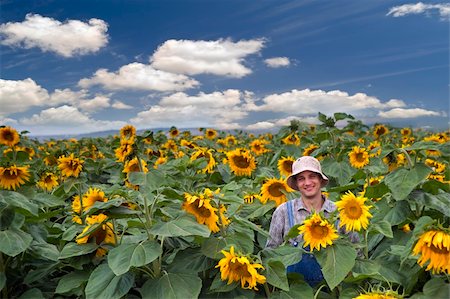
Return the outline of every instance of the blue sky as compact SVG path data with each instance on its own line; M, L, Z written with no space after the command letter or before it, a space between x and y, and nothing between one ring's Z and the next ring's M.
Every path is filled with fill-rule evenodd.
M33 135L74 134L117 129L128 123L142 129L177 127L181 128L252 129L275 130L295 119L316 124L318 112L330 115L335 112L347 112L368 124L381 123L443 130L449 126L449 33L450 3L441 1L412 2L408 1L267 1L207 0L175 1L83 1L6 1L1 2L0 45L1 59L0 94L0 124L12 126L19 130L28 130Z

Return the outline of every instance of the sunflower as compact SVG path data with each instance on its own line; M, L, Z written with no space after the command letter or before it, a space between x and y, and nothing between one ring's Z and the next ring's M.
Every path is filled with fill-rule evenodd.
M327 220L323 218L318 214L314 213L313 215L303 222L303 223L298 229L300 234L303 234L304 245L302 246L305 247L310 246L312 252L315 248L319 252L322 246L324 248L330 245L332 245L334 240L338 238L337 230Z
M64 155L58 158L58 167L61 171L63 176L66 177L78 177L80 173L82 170L82 166L84 162L84 161L74 157L74 156L73 152L71 155L67 157Z
M215 166L217 164L214 158L212 153L212 149L203 148L199 148L196 152L194 152L190 158L191 162L200 158L205 158L207 162L207 164L201 171L204 173L212 173Z
M385 126L381 124L374 127L373 136L374 134L375 138L379 138L380 136L385 135L389 133L389 129Z
M118 162L124 162L127 157L133 152L134 138L129 138L131 139L123 139L120 141L120 145L115 151L115 155L116 157Z
M121 139L134 139L134 138L136 135L136 129L134 126L130 125L126 125L120 129L120 133Z
M129 174L133 172L142 172L147 173L148 171L147 164L142 158L139 165L138 159L139 158L135 157L131 160L125 162L123 173L125 173L126 174L125 185L133 189L138 190L139 188L138 186L134 185L129 182Z
M236 145L237 143L236 137L232 135L227 135L224 140L224 142L225 146L230 147Z
M112 245L116 245L116 238L113 224L107 221L107 216L103 214L88 216L86 219L87 226L83 230L76 238L77 244L85 244L94 241L98 245L105 245L107 244ZM96 257L100 257L105 255L107 248L103 247L98 248L96 252ZM87 233L91 228L93 226L97 224L100 224L98 228L88 234Z
M80 197L78 195L74 196L72 204L72 211L76 214L80 216L83 210L83 212L88 210L97 202L107 202L108 198L106 197L104 192L98 188L89 188L87 192L82 196L82 201L80 201Z
M310 156L315 150L319 148L319 146L314 144L310 144L309 146L305 148L303 152L303 156Z
M244 195L244 202L248 204L249 204L253 203L255 199L260 199L260 195L256 193L250 193L252 194L248 194Z
M231 246L229 252L223 250L221 251L224 256L218 263L215 268L220 268L221 278L223 281L228 280L227 284L231 284L233 282L241 281L241 288L246 289L250 289L257 290L257 284L264 284L266 281L266 277L258 273L258 269L265 269L261 264L255 263L250 262L249 258L243 255L237 255L234 250L234 246Z
M269 143L268 141L261 139L256 139L252 141L250 145L251 151L255 153L258 156L270 151L270 150L265 147L265 145Z
M370 177L368 181L366 181L363 187L364 193L366 193L366 191L369 186L374 187L372 186L376 186L380 184L384 177L385 176L379 176L377 177ZM381 198L372 198L373 201L377 201L381 200Z
M210 200L205 198L203 194L196 195L192 195L188 193L184 193L185 200L182 205L182 209L191 214L194 215L198 223L207 225L209 229L213 232L218 232L220 229L218 225L219 218L216 213L217 209L211 205Z
M268 200L274 200L277 207L288 200L285 194L286 193L295 191L288 186L286 180L281 178L280 179L272 178L264 183L261 188L261 196L260 201L264 204L266 204Z
M159 165L161 165L167 163L168 160L167 155L166 157L164 153L161 153L163 154L159 157L157 159L154 164L154 169L157 169Z
M0 128L0 144L6 145L7 146L12 147L17 144L20 140L20 137L18 133L14 128L7 126L8 127L4 127Z
M282 139L283 143L289 145L295 145L299 146L300 144L300 140L299 136L295 133L294 133L289 134L289 135Z
M294 162L295 161L293 157L289 156L290 157L283 157L280 159L279 159L277 164L280 175L283 176L287 177L291 175L292 171L292 165Z
M388 168L389 172L390 172L401 166L405 164L406 160L405 156L402 153L397 155L396 156L394 152L392 152L383 158L383 162L388 165Z
M433 172L438 173L442 173L445 171L446 167L447 166L443 163L441 163L432 159L426 159L425 162L425 164L433 169Z
M357 295L359 296L352 298L355 299L400 299L404 298L403 296L392 290L385 291L379 290L375 290L362 294Z
M434 134L430 136L425 137L423 140L425 141L429 141L436 142L442 144L448 141L449 141L449 137L446 134L442 133L440 134Z
M28 170L29 166L20 166L12 165L8 167L0 167L0 187L4 189L14 190L27 182L30 178L30 174Z
M169 134L170 138L176 138L180 133L180 131L175 127L171 127L169 131Z
M373 217L369 212L370 206L365 205L366 198L362 196L356 196L349 190L345 195L341 196L341 201L335 202L339 212L340 218L340 227L345 226L346 231L360 231L362 227L363 229L367 229L369 222L369 218Z
M58 179L56 175L50 172L46 172L41 175L39 180L37 183L38 187L46 191L50 191L54 188L59 185Z
M411 135L412 131L411 128L402 128L400 131L402 136L407 136Z
M226 153L227 159L232 172L238 176L251 176L252 173L256 168L255 158L250 154L250 152L244 149L236 149Z
M353 150L348 154L350 161L351 166L358 169L362 168L368 164L369 164L369 154L366 149L362 148L359 147L359 146L355 146L351 149Z
M57 165L58 161L56 157L47 153L45 154L49 154L43 158L44 164L47 166L53 166Z
M450 274L450 235L448 230L435 229L431 229L423 233L419 238L413 250L413 255L421 255L417 262L422 268L429 261L426 271L430 271L431 270L433 274L437 274L441 273Z
M378 141L373 141L368 145L367 150L369 153L369 157L378 157L381 153L381 143Z
M173 139L170 139L160 147L164 148L162 149L171 150L173 152L174 152L178 151L178 147L176 143Z
M192 149L196 148L197 146L196 144L188 140L184 139L183 138L180 142L180 145L184 147L186 147Z
M205 137L208 139L213 140L217 137L218 134L216 130L212 129L206 129L205 133Z

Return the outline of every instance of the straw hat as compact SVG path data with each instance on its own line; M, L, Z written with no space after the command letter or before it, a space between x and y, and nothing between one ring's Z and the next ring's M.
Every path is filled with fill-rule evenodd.
M287 180L287 184L293 189L298 190L296 182L296 175L302 172L308 170L320 174L323 180L322 179L321 187L327 186L329 179L322 173L320 162L315 158L311 156L304 156L297 159L292 165L292 173Z

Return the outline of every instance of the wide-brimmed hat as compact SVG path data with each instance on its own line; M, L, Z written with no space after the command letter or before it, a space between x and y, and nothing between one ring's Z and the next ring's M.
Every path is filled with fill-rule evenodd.
M322 179L321 187L327 186L329 179L322 173L320 162L315 158L311 156L304 156L297 159L292 165L292 173L287 180L287 184L293 189L298 190L295 177L300 173L307 170L320 174L323 180Z

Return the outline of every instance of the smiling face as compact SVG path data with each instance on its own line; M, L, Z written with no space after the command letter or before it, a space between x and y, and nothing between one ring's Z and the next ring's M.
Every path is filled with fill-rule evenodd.
M301 194L303 199L316 199L314 198L321 199L321 187L322 179L319 173L306 170L296 175L296 185Z

